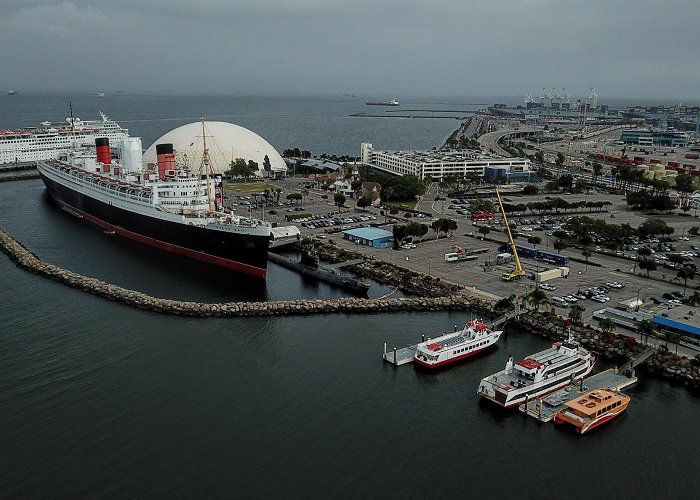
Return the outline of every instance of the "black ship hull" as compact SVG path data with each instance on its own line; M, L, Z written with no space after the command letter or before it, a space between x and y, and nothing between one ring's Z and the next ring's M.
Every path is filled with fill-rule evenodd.
M224 232L170 221L144 215L119 208L71 189L49 178L40 172L43 181L53 199L69 212L116 234L150 246L230 269L262 279L266 279L269 236Z

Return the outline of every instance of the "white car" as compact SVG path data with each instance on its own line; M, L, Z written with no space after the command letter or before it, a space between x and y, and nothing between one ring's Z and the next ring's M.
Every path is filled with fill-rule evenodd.
M543 283L539 285L539 287L540 289L547 290L551 291L556 290L557 287L555 286L544 283Z
M572 295L568 295L563 297L567 302L571 303L575 303L579 300L577 298Z
M676 299L671 299L673 300L669 300L667 304L672 307L677 307L681 305L682 305L682 303L681 301Z
M604 303L608 301L609 299L608 297L600 295L596 295L592 297L591 296L591 300L601 303Z

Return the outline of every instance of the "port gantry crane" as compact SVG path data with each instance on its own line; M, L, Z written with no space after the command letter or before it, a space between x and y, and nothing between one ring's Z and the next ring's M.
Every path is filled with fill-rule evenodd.
M512 253L514 258L516 268L511 273L504 273L501 275L501 279L508 281L519 279L526 274L522 267L517 251L517 250L505 212L498 187L496 187L496 193L500 208L507 231Z

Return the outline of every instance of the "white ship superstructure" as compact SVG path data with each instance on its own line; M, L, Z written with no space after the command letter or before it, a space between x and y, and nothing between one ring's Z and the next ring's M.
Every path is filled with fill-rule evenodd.
M252 218L239 216L222 206L222 187L220 178L211 176L206 171L192 172L175 164L175 157L172 144L157 144L158 164L142 165L141 139L129 137L123 140L120 163L113 162L108 139L96 138L96 151L82 150L73 151L60 160L39 161L38 170L51 195L61 207L70 213L91 222L110 232L151 246L265 279L267 274L267 254L271 230L270 224Z
M550 348L529 356L514 364L512 355L509 357L504 370L482 379L478 391L479 395L507 408L511 408L524 403L529 399L541 397L589 374L593 367L596 357L594 353L583 348L580 343L572 339L561 342L557 342Z
M32 162L55 159L77 148L88 147L94 147L95 139L99 137L109 139L112 144L119 145L129 136L128 131L101 113L101 120L82 121L78 118L68 118L62 123L42 122L39 127L13 130L0 129L0 164Z
M472 320L460 331L417 344L414 360L418 365L428 368L434 368L465 359L487 349L495 344L502 334L502 330L492 330L485 324L476 320Z

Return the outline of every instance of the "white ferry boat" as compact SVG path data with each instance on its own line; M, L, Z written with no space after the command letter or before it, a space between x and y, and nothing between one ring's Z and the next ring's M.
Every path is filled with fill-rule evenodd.
M513 357L509 356L504 370L482 379L478 390L478 394L504 407L509 408L525 403L526 399L538 398L559 389L576 380L583 378L591 372L596 359L596 354L583 348L580 343L570 338L563 342L557 342L550 348L535 354L531 355L520 361L513 363Z
M99 137L109 139L112 144L119 145L129 136L128 131L107 117L104 113L100 113L102 120L88 121L83 121L78 118L67 118L64 123L42 122L39 127L14 130L0 129L0 164L5 164L41 161L55 159L77 148L88 147L94 147L95 139Z
M413 360L419 365L428 368L434 368L465 359L489 348L495 344L502 334L502 330L494 331L485 324L476 320L467 323L461 331L450 334L418 344Z

